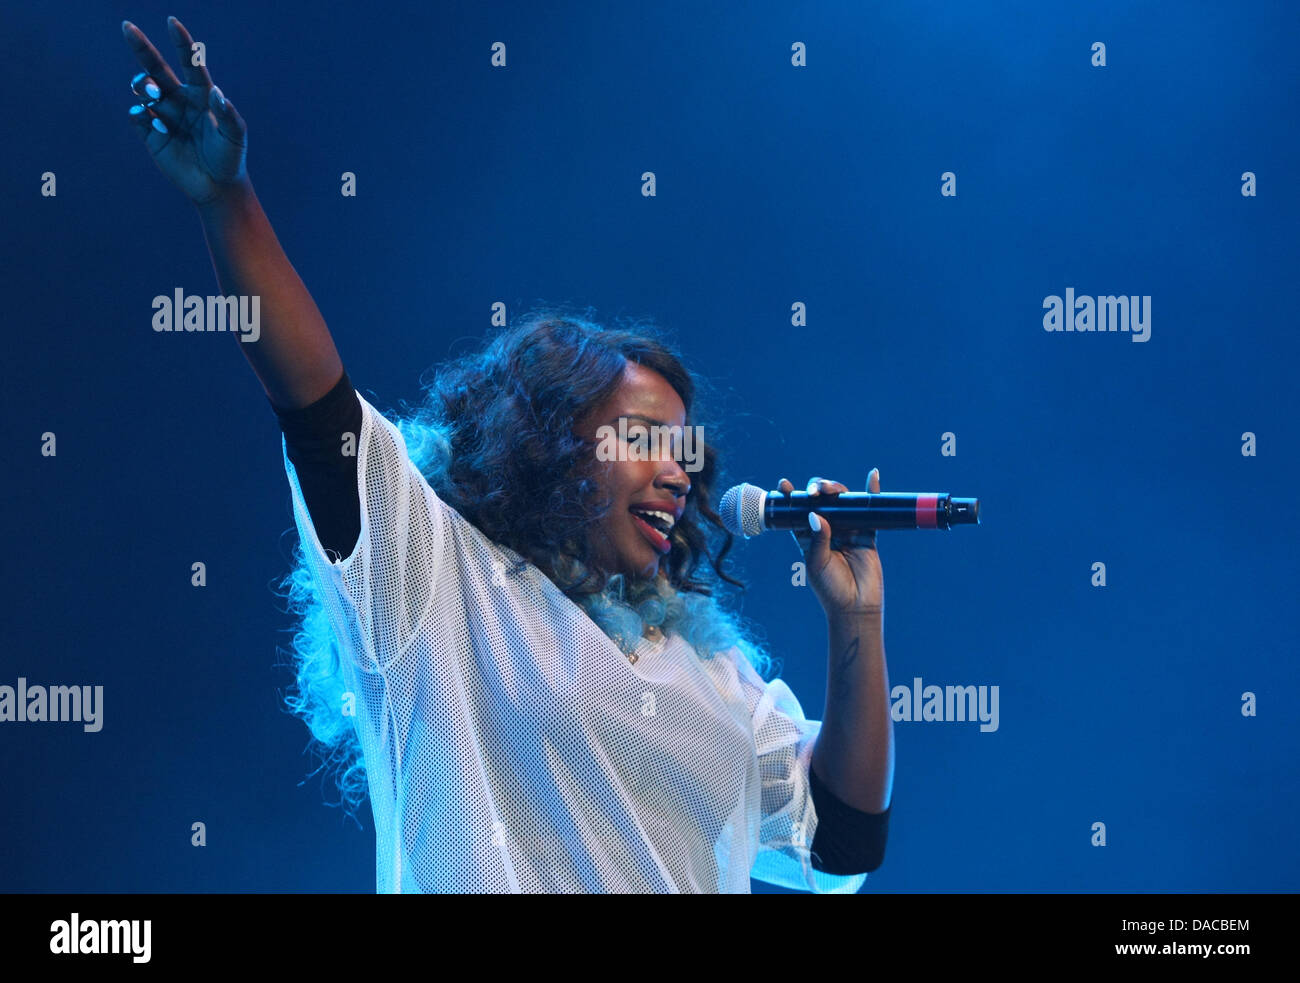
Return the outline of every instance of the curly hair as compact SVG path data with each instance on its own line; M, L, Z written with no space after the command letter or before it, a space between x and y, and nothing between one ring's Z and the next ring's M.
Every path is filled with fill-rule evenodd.
M640 637L646 623L682 635L702 659L734 647L767 679L776 667L759 642L757 627L721 607L713 593L719 581L743 589L745 583L727 574L723 562L734 541L711 504L719 470L719 452L705 442L681 518L671 530L671 547L654 578L631 577L603 568L595 558L587 531L610 511L613 501L601 493L596 443L575 434L576 423L617 390L629 361L661 374L681 398L690 428L700 384L653 326L642 322L608 329L584 316L549 307L525 316L490 339L483 349L444 363L425 389L424 402L390 418L405 440L410 459L439 497L491 539L535 565L617 642ZM293 571L281 582L291 610L300 617L292 643L297 687L283 698L288 709L307 723L323 769L335 772L342 802L350 812L366 798L365 765L353 723L338 711L345 690L336 641L299 542Z

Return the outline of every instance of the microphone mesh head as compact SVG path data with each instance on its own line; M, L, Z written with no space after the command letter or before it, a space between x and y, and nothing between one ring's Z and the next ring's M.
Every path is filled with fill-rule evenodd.
M762 489L747 482L729 489L724 495L720 503L719 514L725 528L734 535L750 538L766 530L762 518L764 505L767 493Z

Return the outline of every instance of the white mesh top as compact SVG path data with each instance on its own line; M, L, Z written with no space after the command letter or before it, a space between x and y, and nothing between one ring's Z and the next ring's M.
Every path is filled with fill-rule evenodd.
M409 458L399 430L357 393L364 414L357 459L362 531L353 552L339 562L327 556L316 534L293 464L284 453L299 535L339 644L346 686L356 697L355 723L365 758L376 833L376 878L379 892L750 892L750 876L776 885L815 892L857 892L868 875L838 876L813 869L808 851L818 827L808 773L820 721L809 721L784 681L764 682L738 648L702 658L678 635L640 643L634 665L590 617L533 564L511 574L517 553L494 542L439 498Z

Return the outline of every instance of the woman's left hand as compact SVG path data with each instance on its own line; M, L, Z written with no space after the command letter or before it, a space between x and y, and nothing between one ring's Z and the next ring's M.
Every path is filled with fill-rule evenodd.
M792 533L804 553L807 580L829 618L838 615L883 615L883 573L876 546L875 530L835 535L828 519L819 514L820 532L813 533L811 527ZM804 490L821 495L830 495L850 491L843 483L813 477ZM880 493L879 471L874 468L869 477L867 492ZM787 494L794 490L792 483L783 477L777 487Z

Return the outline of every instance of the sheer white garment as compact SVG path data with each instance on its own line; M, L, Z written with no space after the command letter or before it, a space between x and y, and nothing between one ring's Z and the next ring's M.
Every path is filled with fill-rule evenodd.
M293 466L284 452L299 535L336 636L346 687L355 697L355 725L365 757L376 836L378 892L750 892L750 876L784 887L819 892L856 892L868 875L836 876L813 869L808 853L818 825L807 774L820 722L808 720L784 681L764 682L738 648L701 659L679 635L641 643L634 665L589 616L531 563L518 575L508 572L516 553L493 542L437 496L410 460L398 429L358 394L364 415L357 453L362 532L353 553L339 562L326 555L317 537Z

